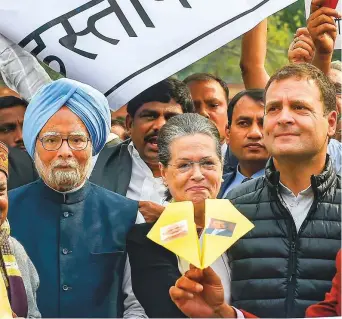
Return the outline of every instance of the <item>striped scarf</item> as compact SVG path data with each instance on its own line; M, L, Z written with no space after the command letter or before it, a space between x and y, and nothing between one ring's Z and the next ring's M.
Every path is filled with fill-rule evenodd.
M27 317L28 308L26 292L19 268L15 258L13 250L9 242L10 231L10 227L8 222L6 219L0 227L0 269L1 275L5 283L8 293L9 299L11 306L13 312L19 317Z

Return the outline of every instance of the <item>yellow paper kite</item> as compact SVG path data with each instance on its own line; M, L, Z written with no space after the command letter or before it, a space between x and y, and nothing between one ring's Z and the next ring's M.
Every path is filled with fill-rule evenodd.
M255 226L245 217L226 199L209 199L205 201L205 227L199 241L194 220L194 208L192 202L176 202L168 204L164 211L147 236L151 240L164 247L195 266L201 269L208 267L232 245L240 238L252 229Z

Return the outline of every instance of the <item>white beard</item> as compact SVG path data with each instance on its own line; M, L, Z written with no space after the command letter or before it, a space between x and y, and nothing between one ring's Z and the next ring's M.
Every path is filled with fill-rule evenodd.
M43 163L37 153L35 153L35 165L39 175L48 186L58 191L66 192L71 190L83 184L86 179L90 174L92 166L92 158L90 155L87 161L82 167L75 158L67 160L62 160L58 159L51 163L48 167ZM57 167L62 165L68 166L68 171Z

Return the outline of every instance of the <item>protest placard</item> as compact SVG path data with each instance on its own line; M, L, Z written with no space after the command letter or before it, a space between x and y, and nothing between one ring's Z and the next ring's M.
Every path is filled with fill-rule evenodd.
M173 0L169 1L157 0L72 0L65 1L55 0L46 0L37 4L36 0L18 0L19 6L10 10L2 9L2 16L0 22L0 33L20 45L56 70L71 78L92 85L106 95L113 110L118 109L143 90L180 70L222 46L252 28L266 17L282 9L297 0L242 0L238 1L216 0Z

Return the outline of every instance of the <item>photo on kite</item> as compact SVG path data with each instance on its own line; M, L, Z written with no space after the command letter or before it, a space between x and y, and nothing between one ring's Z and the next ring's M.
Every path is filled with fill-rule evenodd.
M180 221L160 228L160 233L161 241L165 243L166 242L179 238L185 237L188 233L188 224L186 220L182 220Z
M210 218L208 226L205 231L205 234L219 236L231 237L233 234L236 224L232 222L227 221L214 218Z

